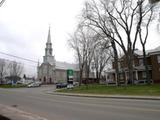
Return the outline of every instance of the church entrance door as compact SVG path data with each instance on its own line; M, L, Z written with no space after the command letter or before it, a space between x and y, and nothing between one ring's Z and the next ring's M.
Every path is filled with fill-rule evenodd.
M44 82L45 84L46 82L46 78L45 76L43 80Z
M52 78L49 79L50 85L52 82Z

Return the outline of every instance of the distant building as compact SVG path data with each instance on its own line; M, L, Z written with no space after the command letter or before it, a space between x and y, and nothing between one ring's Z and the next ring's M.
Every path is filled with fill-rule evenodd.
M156 48L151 50L146 51L147 58L147 62L149 70L149 76L151 81L152 79L153 83L160 83L160 46ZM145 81L146 77L145 67L143 63L143 52L137 49L136 49L134 53L134 58L133 65L134 69L133 73L134 77L134 81ZM120 81L129 81L129 77L128 70L125 58L125 56L122 56L118 61L119 73L119 77ZM112 65L112 69L108 70L107 73L107 81L116 81L115 73L116 75L115 69L115 65L113 61Z
M54 56L52 54L53 52L52 45L50 32L50 28L49 28L47 41L45 51L45 56L43 56L43 62L40 66L39 64L37 70L38 80L40 81L44 84L51 84L59 82L67 82L67 71L68 69L72 69L74 71L74 75L73 79L76 80L80 79L78 78L78 74L79 72L78 65L76 64L71 64L69 63L56 61Z

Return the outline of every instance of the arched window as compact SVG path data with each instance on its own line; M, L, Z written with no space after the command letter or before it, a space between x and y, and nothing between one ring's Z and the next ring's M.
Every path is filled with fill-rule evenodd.
M49 78L49 82L52 83L52 78Z

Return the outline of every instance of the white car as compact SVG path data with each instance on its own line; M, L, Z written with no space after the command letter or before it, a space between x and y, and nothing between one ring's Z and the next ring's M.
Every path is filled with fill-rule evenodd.
M72 89L74 87L73 84L68 84L67 87L68 89Z
M28 83L27 87L37 87L41 86L41 82L33 82L29 84Z

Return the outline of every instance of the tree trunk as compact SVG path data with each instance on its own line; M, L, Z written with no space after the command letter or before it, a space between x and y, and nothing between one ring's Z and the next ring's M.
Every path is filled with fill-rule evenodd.
M133 84L134 84L134 80L133 75L134 70L132 69L134 69L133 66L133 54L131 50L129 50L128 53L127 58L127 62L129 75L129 81L125 81L130 83ZM127 82L126 85L128 84Z
M145 49L145 45L141 46L143 47L143 61L144 63L146 76L146 80L148 84L151 84L149 73L149 71L147 61L146 53Z
M119 74L118 61L118 54L115 43L114 41L111 41L112 46L114 54L115 68L115 74L116 72L115 76L116 80L117 78L116 83L119 87Z
M81 87L82 82L82 78L83 70L80 70L80 75L79 84Z
M96 79L99 81L98 69L96 72Z

